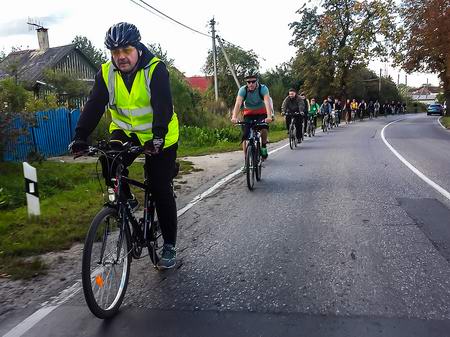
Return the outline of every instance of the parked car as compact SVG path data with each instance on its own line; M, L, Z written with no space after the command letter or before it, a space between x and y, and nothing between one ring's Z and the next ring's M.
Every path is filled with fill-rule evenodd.
M427 115L430 115L437 114L442 116L444 114L444 110L442 105L438 103L433 103L429 105L427 109Z

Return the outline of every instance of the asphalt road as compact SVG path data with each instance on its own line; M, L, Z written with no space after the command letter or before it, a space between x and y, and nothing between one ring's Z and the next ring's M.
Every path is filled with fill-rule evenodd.
M108 322L97 320L88 310L80 293L54 310L22 336L363 336L450 336L450 201L420 179L391 153L380 137L381 129L394 117L344 126L308 140L293 152L288 147L271 155L263 170L263 179L252 192L247 190L243 176L237 178L195 206L181 217L178 250L179 262L176 269L163 273L153 270L145 258L132 264L131 280L120 314ZM412 164L445 189L450 191L450 134L438 125L435 117L418 116L400 116L406 119L386 127L386 140Z

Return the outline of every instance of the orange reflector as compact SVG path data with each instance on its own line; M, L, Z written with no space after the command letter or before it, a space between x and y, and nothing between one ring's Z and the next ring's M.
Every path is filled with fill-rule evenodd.
M100 288L103 287L104 281L103 283L103 278L99 275L97 275L95 281L96 283Z

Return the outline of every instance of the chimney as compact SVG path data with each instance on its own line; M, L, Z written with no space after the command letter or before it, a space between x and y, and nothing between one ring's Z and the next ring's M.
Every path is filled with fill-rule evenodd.
M49 47L48 30L49 29L41 27L37 29L38 40L39 44L39 48L41 51L45 51L50 48Z

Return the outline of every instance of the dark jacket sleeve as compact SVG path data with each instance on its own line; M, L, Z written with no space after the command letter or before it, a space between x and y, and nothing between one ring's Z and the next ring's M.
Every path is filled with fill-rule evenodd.
M87 140L88 137L93 131L99 122L105 110L109 97L107 88L102 76L101 69L96 75L94 85L91 91L87 101L84 106L83 110L81 114L75 130L75 135L74 139L81 140Z
M286 108L288 97L287 97L283 100L281 108L281 112L282 114L286 113Z
M153 122L152 131L155 137L164 138L168 131L168 126L173 114L173 107L171 91L170 89L169 74L164 63L160 62L155 68L150 85L150 89L152 94L151 101L153 112Z
M305 105L303 99L302 99L298 97L297 96L297 101L299 112L304 112L305 108Z

